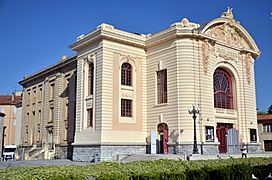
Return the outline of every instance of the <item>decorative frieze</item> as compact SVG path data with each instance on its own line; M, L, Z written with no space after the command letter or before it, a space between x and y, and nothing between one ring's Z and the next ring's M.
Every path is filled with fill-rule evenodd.
M237 62L239 58L239 57L238 53L231 51L229 51L229 50L217 47L215 52L215 56L218 57L220 57L227 61L235 61L237 64Z

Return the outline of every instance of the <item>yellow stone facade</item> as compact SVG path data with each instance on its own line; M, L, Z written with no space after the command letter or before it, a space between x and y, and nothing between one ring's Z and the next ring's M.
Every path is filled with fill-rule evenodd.
M188 109L194 104L200 109L196 121L196 135L199 153L210 154L219 153L220 140L217 136L217 129L221 126L235 129L238 143L246 143L249 151L256 152L260 149L258 139L252 139L251 129L257 133L256 106L254 70L254 61L260 55L260 51L252 38L240 23L234 19L230 8L222 16L203 25L193 23L185 18L181 21L173 24L167 29L151 35L135 34L119 30L112 25L102 24L88 34L79 36L74 44L70 45L71 49L77 52L76 59L76 84L75 130L73 142L73 159L79 161L93 161L96 155L100 160L116 160L119 155L135 153L137 154L150 153L151 137L151 131L158 131L159 124L166 124L168 133L167 143L162 143L167 149L162 153L169 153L188 154L192 152L194 131L192 115L188 113ZM214 101L214 74L217 69L224 69L232 78L233 104L231 108L215 108ZM158 103L158 72L162 70L167 70L167 103ZM132 86L121 85L121 72L123 63L129 63L132 68ZM127 99L131 101L131 116L125 118L121 114L122 110L121 99ZM88 68L91 63L93 67L93 94L88 94ZM207 127L212 128L212 141L207 141ZM89 110L92 110L92 125L89 125ZM158 132L158 140L165 137L162 132ZM53 140L60 143L61 137ZM25 91L30 87L26 86Z

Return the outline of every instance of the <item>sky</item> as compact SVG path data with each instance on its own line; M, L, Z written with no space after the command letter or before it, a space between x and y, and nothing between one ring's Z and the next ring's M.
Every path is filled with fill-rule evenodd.
M247 30L256 42L261 52L261 56L255 61L255 75L257 102L257 106L260 111L266 111L272 103L272 61L272 0L196 0L192 1L174 0L98 0L93 1L89 0L0 0L0 94L5 95L22 89L18 83L25 75L29 75L57 62L64 53L68 56L75 54L68 46L75 42L77 36L93 31L99 24L106 23L113 25L117 29L143 34L152 34L168 27L172 24L180 21L185 17L193 22L201 24L221 16L222 12L226 11L228 7L232 7L234 16Z

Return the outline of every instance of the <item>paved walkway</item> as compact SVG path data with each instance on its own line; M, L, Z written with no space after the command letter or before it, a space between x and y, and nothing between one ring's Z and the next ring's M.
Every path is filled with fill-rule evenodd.
M35 160L17 161L1 161L0 164L0 169L10 168L11 167L19 167L26 166L24 167L35 166L56 166L73 165L86 165L91 163L85 162L74 162L70 160L66 159L59 159L57 160Z
M20 167L25 166L23 167L38 166L54 166L75 165L87 165L92 163L84 162L76 162L66 159L59 159L57 160L38 160L16 161L1 161L0 164L0 169L3 169L13 167ZM134 154L136 155L127 155L122 159L119 161L124 162L131 162L136 161L151 160L168 159L183 160L187 160L187 157L183 155L171 154L166 155L160 154L138 154L140 155ZM194 154L190 156L189 157L190 160L199 160L218 159L239 158L241 158L241 154L228 154L208 155ZM247 154L247 158L254 157L272 157L272 152L269 153L265 152L266 153L254 154Z

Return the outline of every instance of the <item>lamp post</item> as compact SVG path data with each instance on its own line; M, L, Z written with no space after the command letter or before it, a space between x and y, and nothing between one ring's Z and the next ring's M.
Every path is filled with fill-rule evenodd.
M194 124L194 141L193 150L193 154L198 154L197 144L196 133L196 114L199 114L199 112L198 108L193 105L188 111L189 111L189 113L193 115L192 118L193 116Z

